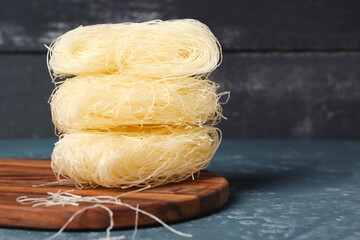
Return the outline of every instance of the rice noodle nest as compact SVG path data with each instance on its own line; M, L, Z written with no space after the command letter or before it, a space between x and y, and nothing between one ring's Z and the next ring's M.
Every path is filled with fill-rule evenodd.
M203 126L204 124L213 125L219 122L222 116L222 108L220 102L221 97L229 92L217 93L219 85L205 78L197 77L185 77L165 79L155 79L147 77L142 77L135 79L131 76L125 75L103 75L101 76L80 76L68 79L62 84L58 86L50 100L53 123L60 132L71 132L89 129L108 130L123 125L169 124L170 125L187 125L191 124Z
M56 39L49 47L48 66L55 77L65 77L75 75L108 74L116 74L116 73L158 77L189 76L212 72L220 63L222 59L220 44L217 39L206 25L194 19L182 19L165 21L157 20L139 23L102 24L87 26L82 26L68 32Z
M64 134L56 144L51 157L52 159L51 165L58 178L63 177L73 180L81 187L95 187L99 185L106 187L119 187L126 188L130 187L157 186L172 182L178 182L188 178L207 166L218 147L221 139L220 132L217 128L212 127L184 126L165 126L147 126L143 127L135 126L122 127L110 132L104 132L92 131Z

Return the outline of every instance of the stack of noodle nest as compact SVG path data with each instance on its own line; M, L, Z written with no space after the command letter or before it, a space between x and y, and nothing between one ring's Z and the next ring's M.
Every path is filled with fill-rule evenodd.
M61 134L52 154L52 167L58 178L62 177L73 180L79 187L94 187L98 186L127 188L131 187L154 186L181 181L192 176L208 165L220 143L221 131L213 126L223 117L220 98L229 92L217 93L219 85L209 80L208 76L221 63L221 46L207 26L195 20L184 19L180 20L163 21L159 20L141 23L104 24L77 28L62 35L50 45L48 53L48 66L56 86L50 100L53 123ZM55 81L58 77L63 80Z

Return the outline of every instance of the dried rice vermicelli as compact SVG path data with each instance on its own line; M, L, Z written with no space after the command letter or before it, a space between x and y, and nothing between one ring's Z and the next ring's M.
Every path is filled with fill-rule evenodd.
M55 77L64 77L74 75L106 74L123 73L135 75L162 77L188 76L212 72L221 62L221 48L219 42L206 25L194 19L182 19L166 21L157 20L140 23L103 24L80 27L66 33L55 40L49 47L48 66Z
M164 125L165 126L151 126L141 127L135 126L119 128L117 131L105 132L88 131L88 132L64 134L62 138L56 143L52 156L52 168L57 175L73 180L80 186L89 186L93 187L99 185L106 187L110 187L155 186L173 182L179 182L191 176L207 166L218 147L221 139L218 129L213 127L181 126L172 127Z
M123 75L103 75L101 76L79 76L65 80L63 84L59 86L57 90L53 95L50 101L53 121L56 127L62 132L70 132L91 129L107 130L122 125L129 125L134 124L138 125L149 124L168 124L183 125L194 124L198 125L207 124L213 125L220 121L222 114L222 109L220 103L220 97L228 92L217 94L218 84L206 79L191 77L185 77L166 79L154 79L147 77L142 77L134 80L133 76Z

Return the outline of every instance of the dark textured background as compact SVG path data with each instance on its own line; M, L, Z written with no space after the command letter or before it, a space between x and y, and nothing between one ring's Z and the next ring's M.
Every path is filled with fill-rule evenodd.
M149 1L83 0L64 1L60 0L1 0L0 5L0 138L31 137L53 136L53 132L47 100L53 88L46 69L44 44L48 44L55 38L67 31L80 25L116 22L133 21L137 22L155 19L195 18L208 25L219 39L224 49L224 62L213 75L213 80L220 82L224 89L232 91L229 104L224 107L224 111L229 120L221 123L225 138L310 138L333 139L360 139L360 2L355 0L292 0L219 0L153 0Z

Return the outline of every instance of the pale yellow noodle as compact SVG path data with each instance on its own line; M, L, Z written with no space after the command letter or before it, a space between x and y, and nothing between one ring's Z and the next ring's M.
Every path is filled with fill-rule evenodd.
M184 77L173 79L154 79L146 77L135 79L131 76L123 75L105 75L103 76L84 76L68 79L61 85L60 85L52 96L50 101L53 123L60 132L71 132L89 129L107 130L122 125L168 124L175 125L185 125L192 124L201 125L206 124L213 125L219 122L222 116L222 108L220 104L220 98L223 93L218 94L217 91L219 85L207 79L202 79L199 77Z
M219 130L213 127L181 126L133 126L119 128L115 131L107 132L89 131L85 132L65 134L55 145L52 155L52 168L56 174L72 180L80 186L89 187L95 187L99 185L106 187L120 187L125 188L135 186L156 186L172 182L178 182L190 177L208 165L220 142Z
M221 48L217 39L206 25L194 19L182 19L165 21L157 20L140 23L101 24L88 26L82 26L68 32L56 39L49 47L49 53L48 66L55 77L64 77L74 75L108 74L124 73L134 75L162 77L188 76L212 72L221 63Z

